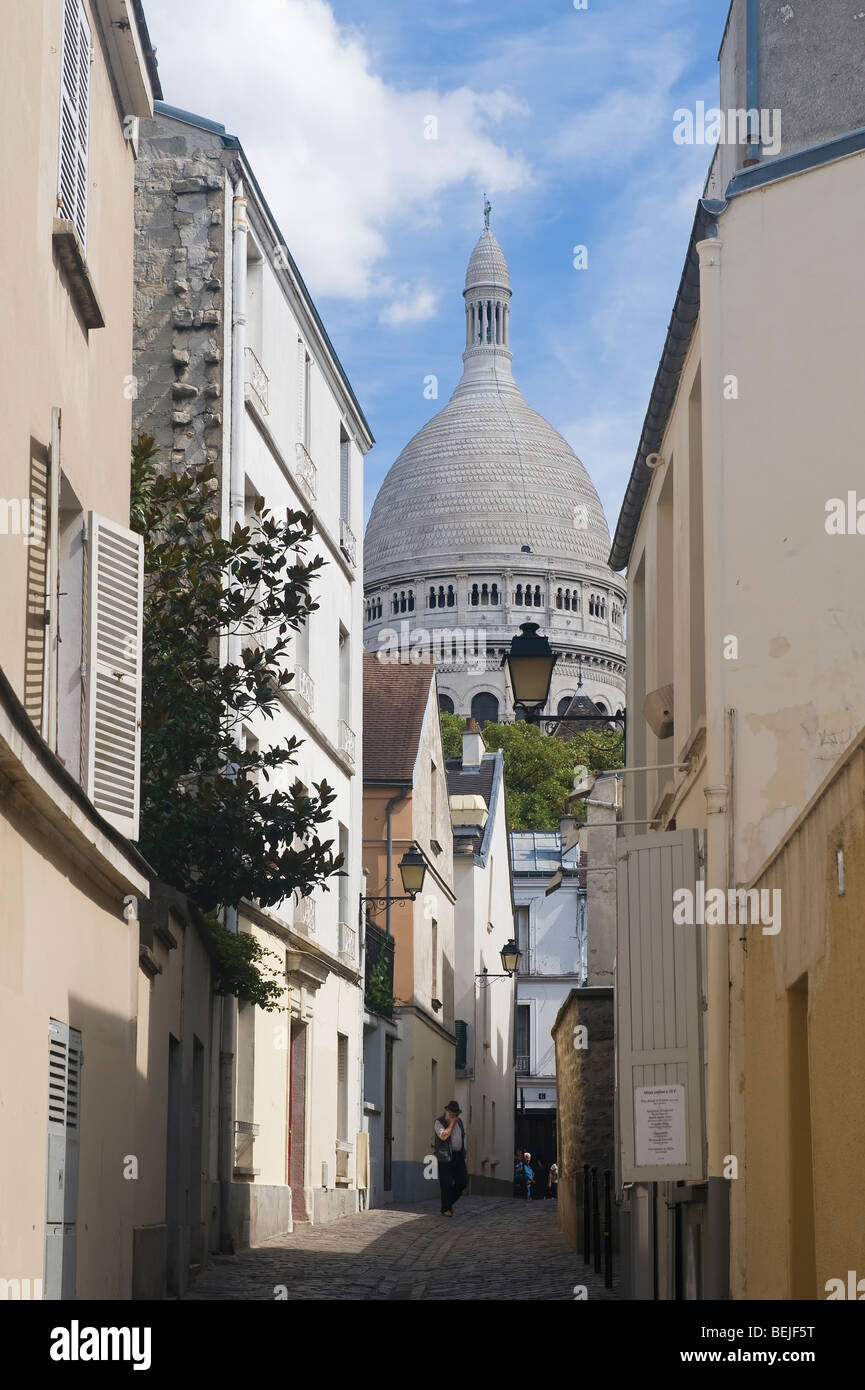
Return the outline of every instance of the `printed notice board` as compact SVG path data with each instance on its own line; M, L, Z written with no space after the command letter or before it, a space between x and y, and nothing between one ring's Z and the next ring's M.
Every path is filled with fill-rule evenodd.
M677 1165L686 1163L686 1093L683 1085L636 1087L635 1092L635 1143L637 1164L656 1166Z

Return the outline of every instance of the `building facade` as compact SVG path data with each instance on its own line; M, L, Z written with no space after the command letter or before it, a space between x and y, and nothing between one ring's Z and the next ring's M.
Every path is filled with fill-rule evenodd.
M603 510L588 473L564 439L526 403L511 372L510 275L501 247L487 224L469 260L464 290L465 342L463 375L448 405L425 424L392 465L373 506L365 538L365 646L368 651L428 653L436 662L442 708L483 721L511 718L511 698L500 661L521 623L536 622L558 652L548 711L562 713L578 689L608 714L620 711L624 703L624 586L607 565L608 532Z
M566 840L559 832L515 831L510 835L517 942L522 954L517 982L516 1017L516 1142L548 1165L555 1159L557 1148L557 1081L552 1028L568 994L586 982L586 874L579 871L579 847L563 851Z
M310 513L315 542L327 560L312 593L319 606L293 640L292 682L281 694L277 717L251 721L243 736L254 745L300 739L295 762L281 771L283 789L297 778L309 788L325 780L337 794L324 835L345 858L345 872L324 891L262 911L255 903L240 903L237 924L285 963L287 994L283 1014L266 1014L252 1005L227 1002L222 1046L232 1095L229 1194L222 1241L242 1246L302 1222L328 1219L358 1209L356 1146L361 1127L362 987L356 908L361 888L361 816L360 757L362 623L360 531L363 459L372 437L330 340L240 145L221 125L159 103L153 120L142 125L137 187L135 425L155 438L166 470L210 463L216 468L223 525L251 524L259 500L275 514Z
M7 1142L0 1163L1 1277L8 1297L128 1299L132 1287L134 1196L122 1163L135 1139L136 980L139 954L137 910L149 893L149 868L136 852L141 661L141 540L129 530L131 332L132 328L135 123L149 115L160 85L141 7L121 0L48 0L40 5L4 6L4 54L10 75L0 95L8 199L17 211L2 227L0 375L5 440L0 471L0 984L0 1077Z
M834 931L843 957L845 928L825 856L838 846L813 844L813 871L830 895L813 927L806 926L784 840L863 721L865 674L858 656L865 632L855 593L860 566L856 542L855 458L860 430L855 342L863 307L861 287L846 274L843 247L865 222L861 177L865 145L856 89L836 80L854 38L855 20L835 2L787 27L776 7L735 0L721 52L721 93L725 106L783 107L784 148L771 156L756 145L718 148L697 213L665 350L610 556L613 568L629 567L627 821L646 820L648 833L619 841L618 1019L620 1178L630 1184L622 1207L631 1225L631 1288L646 1298L814 1297L841 1254L837 1243L816 1244L812 1213L834 1210L849 1186L844 1160L822 1162L828 1133L818 1111L827 1065L816 1041L837 1004L834 1028L842 1028L846 996L829 962ZM640 1114L650 1092L682 1136L664 1156L640 1141ZM671 1011L645 1016L649 974L631 969L646 951L665 965L654 995ZM777 1057L789 1067L783 1095L768 1104L762 1057ZM758 882L786 885L781 900L757 918L746 892ZM862 1092L853 1025L839 1056L854 1094ZM768 1235L751 1194L763 1193L771 1170L774 1193ZM848 1226L846 1269L862 1260L861 1242ZM827 805L809 821L843 833ZM831 95L817 113L813 101L815 83ZM770 1272L765 1241L779 1257Z
M434 1194L433 1122L454 1095L456 1033L454 1010L455 942L453 838L433 664L409 666L385 662L364 654L364 865L368 897L400 897L401 901L367 903L367 920L372 919L376 936L393 940L392 995L365 1017L366 1078L364 1096L370 1136L370 1165L375 1189L380 1178L381 1201L424 1201ZM408 848L420 850L426 867L422 893L413 901L405 900L397 865Z
M455 1096L462 1108L467 1131L467 1169L471 1194L511 1195L513 1180L514 1128L514 1035L516 979L503 973L501 950L515 935L504 775L504 754L487 752L477 724L470 722L462 737L461 757L447 760L447 780L454 841L455 919L455 1001L457 1046Z

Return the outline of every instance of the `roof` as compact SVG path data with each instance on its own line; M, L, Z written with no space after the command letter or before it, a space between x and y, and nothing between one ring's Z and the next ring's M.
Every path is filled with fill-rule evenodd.
M337 370L341 383L370 441L370 446L375 442L370 427L309 291L287 245L286 240L264 195L241 143L237 137L227 134L225 126L159 100L155 105L155 113L216 135L226 149L235 149L239 153L259 204L272 226L289 266L290 272L297 284L299 291Z
M143 9L142 0L132 0L132 7L137 27L148 74L155 99L161 99L163 94L158 72L158 65L156 55L149 33Z
M576 846L562 857L560 833L553 831L510 831L510 838L513 873L547 876L561 867L573 871L578 867L577 856L579 852ZM585 874L580 874L580 886L585 887ZM582 864L587 861L583 855Z
M411 784L435 669L432 664L405 665L379 660L375 654L364 653L363 661L363 781L388 785Z
M562 578L602 574L613 580L608 570L609 532L602 505L588 472L565 438L526 402L512 374L509 330L502 339L500 315L483 342L480 334L466 347L465 304L461 304L459 338L465 370L448 403L412 437L388 471L373 505L363 542L366 590L401 575L419 577L445 568L445 572L473 570L481 563L496 562L537 571L551 564ZM472 254L467 273L467 303L471 308L471 287L484 285L484 303L492 296L502 305L511 297L505 256L491 231L484 230Z
M479 768L474 768L470 771L463 771L461 758L448 758L445 763L448 795L479 795L483 797L488 808L490 809L496 759L494 754L486 753Z

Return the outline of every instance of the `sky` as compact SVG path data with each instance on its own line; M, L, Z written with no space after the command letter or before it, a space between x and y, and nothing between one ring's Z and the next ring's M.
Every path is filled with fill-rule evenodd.
M512 283L511 334L514 374L528 403L562 433L590 472L613 530L633 462L711 150L673 142L674 111L718 102L717 58L730 0L589 0L578 10L575 0L144 0L166 102L223 123L240 141L313 297L378 443L366 459L366 514L387 471L408 440L446 403L461 374L465 326L462 292L467 261L483 225L484 193L492 204L491 224L509 262ZM438 399L424 395L428 377L437 377ZM576 247L586 247L585 268L574 268Z

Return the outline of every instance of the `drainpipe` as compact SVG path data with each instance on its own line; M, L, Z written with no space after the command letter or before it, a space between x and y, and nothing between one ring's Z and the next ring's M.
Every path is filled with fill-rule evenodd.
M392 877L392 818L393 810L408 798L408 787L389 800L386 807L387 829L387 855L386 888L387 901L386 908L386 935L391 936L391 907Z
M749 115L748 120L749 130L748 135L749 143L747 156L743 162L743 167L750 167L760 162L761 154L761 143L759 95L759 0L747 0L746 24L746 107L749 112L756 110L758 123L756 132L753 126L753 118Z
M245 358L247 235L246 201L242 182L238 181L234 191L232 229L232 310L231 413L229 475L229 535L237 522L243 525L245 501L245 475L243 451L245 408ZM237 1006L235 995L224 995L222 1007L220 1058L219 1145L221 1247L224 1253L233 1253L233 1239L231 1225L231 1193L234 1165L235 1064ZM229 634L227 648L228 663L238 664L242 638L237 634ZM225 926L234 935L238 930L238 915L236 905L225 909Z
M725 704L723 584L725 580L723 453L721 241L716 222L709 222L706 239L696 245L700 261L700 321L703 429L703 539L705 562L706 739L706 860L703 871L708 885L726 890L730 880L729 839L729 798L727 740L728 721ZM729 1181L723 1176L724 1158L730 1151L729 1068L729 992L730 970L728 933L720 927L706 927L707 1007L706 1013L708 1182L705 1299L726 1299L729 1295Z

